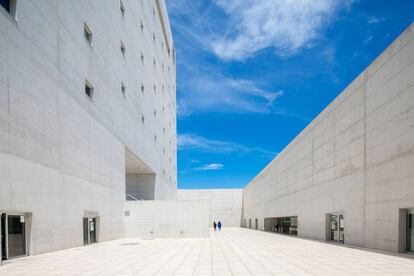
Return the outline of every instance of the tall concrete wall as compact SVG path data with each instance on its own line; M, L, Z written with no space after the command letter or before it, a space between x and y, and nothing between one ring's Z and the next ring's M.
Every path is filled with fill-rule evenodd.
M209 237L210 222L209 219L210 213L209 206L207 201L129 201L125 203L125 237L159 238L168 237L166 238L177 237Z
M239 227L241 220L242 205L243 189L177 189L177 199L181 201L206 201L209 203L210 215L210 225L212 225L214 220L215 222L221 221L224 227L228 226L231 227Z
M345 215L345 243L392 251L398 251L399 235L399 208L414 208L414 39L414 23L399 37L362 73L265 168L244 190L244 218L253 222L255 218L259 218L259 228L263 229L264 217L298 216L299 236L320 239L326 239L326 213L341 212Z
M125 196L126 150L139 159L156 175L154 194L155 199L176 199L176 153L175 58L168 19L162 19L160 15L166 15L164 1L103 0L95 1L74 0L32 1L17 1L16 19L10 15L0 6L0 212L23 212L31 214L32 222L29 253L34 254L82 245L82 218L86 212L93 212L99 215L99 241L122 237L124 233L123 212ZM85 93L85 79L95 87L92 100ZM91 46L84 35L85 23L93 33ZM121 1L126 9L123 16L120 7ZM125 56L121 51L121 40L125 47ZM127 90L122 93L122 82Z

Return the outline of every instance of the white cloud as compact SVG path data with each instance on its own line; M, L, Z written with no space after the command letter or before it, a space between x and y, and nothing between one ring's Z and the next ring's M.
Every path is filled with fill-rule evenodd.
M268 91L260 88L253 82L248 80L228 78L217 74L209 74L208 72L205 74L195 74L192 79L184 83L185 87L180 88L187 92L181 95L178 100L177 111L180 117L190 115L192 110L203 111L210 111L213 109L217 112L242 112L269 113L276 99L284 95L283 91Z
M270 151L257 147L251 146L247 146L232 142L228 141L214 140L205 138L197 135L191 134L179 134L177 143L179 150L195 150L213 153L226 154L237 153L242 154L247 154L251 153L274 157L273 156L277 153Z
M205 171L216 170L220 170L224 168L224 165L219 163L213 163L209 164L206 164L202 166L196 168L193 170L200 171Z
M261 50L272 47L278 56L285 57L292 55L304 48L310 47L315 40L319 37L321 32L332 20L338 10L347 8L352 1L348 0L217 0L216 4L223 9L229 18L229 26L225 33L220 35L216 34L211 40L211 47L215 54L222 59L227 60L243 60L252 56Z

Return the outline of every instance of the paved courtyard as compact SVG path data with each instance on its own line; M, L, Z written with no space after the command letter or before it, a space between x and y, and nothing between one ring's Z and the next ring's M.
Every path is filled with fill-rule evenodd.
M150 240L146 239L122 239L79 248L71 249L13 260L0 267L0 275L414 275L414 259L356 249L325 243L251 230L232 228L227 228L220 232L212 232L210 238L189 238L181 239L175 238Z

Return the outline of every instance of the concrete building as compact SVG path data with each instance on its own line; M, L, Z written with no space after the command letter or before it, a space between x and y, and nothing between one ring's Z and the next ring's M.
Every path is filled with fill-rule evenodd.
M414 251L414 78L414 24L412 24L364 71L273 160L245 187L243 201L243 225L251 228L295 234L301 237L324 240L334 240L347 244L397 252Z
M0 8L0 196L2 260L119 238L125 236L125 200L176 200L176 121L175 52L164 1L106 0L93 1L77 0L32 1L2 0Z
M241 223L242 202L243 196L243 189L177 189L177 199L181 201L197 201L199 202L204 201L208 202L210 212L209 223L210 226L215 222L221 221L224 227L240 227Z

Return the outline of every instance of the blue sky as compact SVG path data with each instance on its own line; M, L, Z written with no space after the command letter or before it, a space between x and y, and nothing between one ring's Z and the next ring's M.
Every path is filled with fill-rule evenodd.
M178 170L178 188L229 188L244 187L362 71L414 20L414 0L383 1L379 0L232 0L166 0L177 56Z

